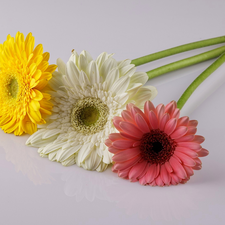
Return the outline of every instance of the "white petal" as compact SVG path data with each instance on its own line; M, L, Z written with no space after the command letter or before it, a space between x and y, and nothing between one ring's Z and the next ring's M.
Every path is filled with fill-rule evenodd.
M79 54L86 56L84 57L86 58L88 63L89 63L93 60L89 52L88 52L84 50Z
M61 163L63 166L70 166L74 164L75 164L75 156L73 155L71 156Z
M106 80L107 83L106 90L110 90L112 86L119 78L119 72L118 68L115 68L111 70L108 74Z
M66 66L62 59L58 58L57 61L58 70L61 74L65 74L66 68Z
M91 84L88 77L84 71L81 71L80 74L80 79L79 79L81 86L85 86L89 85L90 87Z
M108 166L109 165L103 162L101 162L97 169L96 170L96 171L101 172L105 171L107 168Z
M69 59L69 61L72 61L76 66L78 64L78 60L79 56L75 50L73 50L71 55Z
M105 52L101 53L97 58L96 62L97 64L99 69L100 69L102 65L105 61L106 60L108 59L108 54Z
M99 157L96 151L92 151L88 158L87 157L82 165L84 169L85 168L87 170L94 170L98 167L101 162L101 157Z
M130 65L131 61L132 60L127 59L119 62L118 63L118 68L120 68L124 67L128 65Z
M130 85L133 85L135 83L142 83L143 85L148 81L148 77L146 73L142 72L137 72L132 75L134 76L131 76Z
M79 149L77 160L77 165L80 166L81 166L81 164L91 152L93 149L93 144L91 143L86 143L88 144L84 144L80 150Z
M79 69L85 72L86 74L88 71L88 62L84 55L81 54L79 57L78 61L78 65Z
M108 58L102 65L100 70L99 72L101 77L102 75L103 79L104 80L105 80L108 74L113 68L117 67L117 65L116 60L112 58Z
M95 61L91 61L93 62L90 62L89 67L89 71L90 81L93 86L95 83L99 83L100 82L100 78L98 69L97 65Z
M57 161L60 162L64 161L70 157L72 155L79 151L82 146L83 145L78 145L74 146L71 146L67 148L63 148L60 152L57 153Z
M112 153L109 152L108 149L104 151L103 156L103 162L107 164L113 163L112 162Z
M61 129L50 129L52 130L48 130L43 133L42 138L43 139L47 139L60 133L61 131Z
M157 95L157 91L155 87L151 86L144 86L142 87L141 87L134 97L131 99L134 100L136 102L136 106L142 108L144 104L147 100L152 100Z
M130 81L130 77L126 76L122 76L124 77L119 78L113 85L111 88L112 93L116 94L120 94L124 93L127 89Z
M120 69L120 76L124 75L128 73L130 72L128 71L133 71L133 69L136 67L132 64L125 66ZM136 71L132 72L134 73Z
M78 69L74 63L72 61L68 61L66 67L66 74L68 78L72 83L73 86L75 86L79 85L79 79L80 73Z
M65 143L51 143L49 144L44 147L42 152L45 154L48 154L52 152L60 149L64 144Z

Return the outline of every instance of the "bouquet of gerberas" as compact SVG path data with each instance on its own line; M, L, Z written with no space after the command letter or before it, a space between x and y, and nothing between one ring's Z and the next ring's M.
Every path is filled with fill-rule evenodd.
M188 88L177 103L173 101L165 106L161 104L156 107L150 102L158 93L155 87L145 85L148 80L159 75L220 56L225 50L225 46L157 68L147 72L137 72L135 67L167 56L198 48L225 42L225 36L192 43L180 46L132 60L125 60L118 62L114 59L112 54L102 53L94 61L88 51L83 51L79 56L74 49L69 60L66 64L59 58L56 65L48 65L49 53L43 53L43 45L37 45L34 49L34 38L30 32L25 39L22 33L18 32L15 39L9 35L4 43L0 47L0 73L1 79L0 86L0 127L7 133L18 135L25 133L32 134L25 144L38 148L40 156L47 157L52 161L56 161L65 166L69 166L75 164L88 170L104 171L113 162L113 171L118 172L119 176L134 181L138 181L142 184L157 185L161 186L186 182L193 173L193 169L201 169L200 157L208 155L208 151L199 145L205 140L202 136L196 135L197 121L184 117L179 118L180 110L192 93L202 81L224 62L225 56L221 57L195 80ZM55 70L58 65L58 71Z

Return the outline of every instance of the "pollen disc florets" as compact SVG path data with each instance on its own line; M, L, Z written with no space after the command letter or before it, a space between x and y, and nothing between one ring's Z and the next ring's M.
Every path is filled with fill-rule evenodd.
M107 105L103 103L100 99L88 97L88 98L81 99L77 101L74 108L73 109L71 117L71 122L76 131L85 134L93 134L98 132L103 129L105 124L106 124L108 117L109 109Z
M141 140L140 148L142 157L150 163L155 164L163 164L170 159L174 152L176 147L176 142L172 139L165 133L164 132L159 130L160 129L151 130L151 131L152 132L144 134Z

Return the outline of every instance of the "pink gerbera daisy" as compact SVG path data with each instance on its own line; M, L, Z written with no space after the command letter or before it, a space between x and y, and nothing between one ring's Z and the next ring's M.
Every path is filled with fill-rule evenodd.
M180 112L175 101L173 101L166 105L160 104L155 108L151 101L146 101L144 108L144 112L131 103L127 105L126 110L122 110L122 117L114 117L113 122L119 133L111 133L105 143L109 147L109 151L114 154L113 158L114 164L112 170L118 173L118 176L129 180L133 182L139 181L139 184L155 186L175 185L179 183L186 183L194 173L193 170L200 170L202 166L199 158L208 155L208 150L202 148L200 144L204 141L204 137L195 134L197 130L196 127L198 123L196 120L190 120L187 116L179 118Z

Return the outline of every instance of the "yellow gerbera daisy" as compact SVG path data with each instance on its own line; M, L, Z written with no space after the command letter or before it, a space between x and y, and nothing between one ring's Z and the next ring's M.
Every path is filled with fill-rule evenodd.
M51 114L52 105L49 101L51 97L49 94L45 93L46 86L51 78L53 73L57 66L55 65L49 65L48 61L50 56L48 52L43 53L43 47L41 43L34 48L35 40L31 33L29 33L24 41L24 34L17 32L16 37L7 36L7 40L2 44L0 44L0 127L4 132L9 133L14 132L15 135L20 135L24 133L33 134L37 129L37 124L45 124L44 116Z

